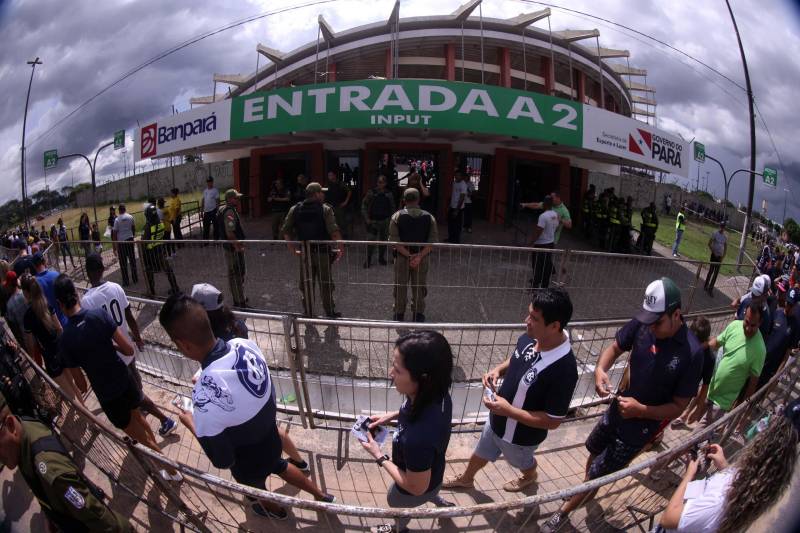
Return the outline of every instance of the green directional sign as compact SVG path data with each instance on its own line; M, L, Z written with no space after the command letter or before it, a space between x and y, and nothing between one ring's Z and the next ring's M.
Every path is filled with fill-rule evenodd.
M119 130L114 133L114 148L115 150L124 148L125 142L125 130Z
M765 167L763 171L763 180L765 184L769 186L776 187L777 185L777 178L778 180L777 170L767 167Z
M49 150L44 152L44 169L56 168L57 163L58 159L57 150Z
M704 144L698 142L694 142L694 159L700 163L704 163L705 159L705 148Z

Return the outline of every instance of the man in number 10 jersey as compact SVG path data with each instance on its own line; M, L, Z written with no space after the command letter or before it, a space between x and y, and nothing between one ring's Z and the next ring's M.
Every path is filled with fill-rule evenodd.
M125 293L120 284L103 280L104 267L101 256L97 254L90 254L86 260L86 270L91 286L81 298L82 306L87 309L103 308L123 332L141 351L144 346L138 326ZM165 437L174 431L177 426L176 422L165 415L143 391L141 377L136 367L135 356L128 357L118 352L118 356L126 365L131 376L136 384L142 398L141 409L145 414L153 414L160 422L159 435Z

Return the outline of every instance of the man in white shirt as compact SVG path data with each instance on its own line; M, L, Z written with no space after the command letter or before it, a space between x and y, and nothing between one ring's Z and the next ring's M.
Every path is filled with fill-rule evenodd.
M210 232L212 224L216 228L216 215L219 204L219 198L220 194L218 190L214 185L214 178L210 176L207 179L207 188L203 191L203 195L201 201L201 206L203 213L202 228L203 236L203 240L209 240L209 233L212 239L215 237L215 232Z
M718 231L712 234L708 242L708 247L710 251L710 260L709 270L705 282L705 289L709 295L713 297L713 290L720 269L721 263L725 256L727 251L727 237L725 233L726 224L724 221L720 223Z
M145 347L136 321L125 293L121 286L113 282L103 280L104 266L100 255L93 253L86 257L86 272L91 285L90 289L86 291L81 299L82 307L86 309L103 309L109 314L116 325L130 341L133 336L133 342L140 351ZM166 416L144 392L141 377L136 367L135 354L129 357L117 351L121 360L126 364L128 371L142 398L139 409L146 414L153 414L160 422L159 435L165 437L174 431L178 425L174 420Z
M542 203L543 212L539 216L537 223L532 232L531 241L534 248L554 249L555 234L559 224L559 216L553 209L552 196L546 195ZM553 271L552 251L546 250L532 253L532 267L533 271L532 288L548 288Z
M138 284L138 277L136 264L134 238L135 232L135 222L133 216L127 213L125 204L120 204L118 208L119 214L114 223L112 230L112 239L114 248L114 252L119 258L122 280L122 286L126 288L129 284L129 267L133 284Z
M456 171L449 205L448 222L448 237L447 242L456 244L460 243L460 237L463 224L463 209L467 194L467 186L464 173L460 171Z

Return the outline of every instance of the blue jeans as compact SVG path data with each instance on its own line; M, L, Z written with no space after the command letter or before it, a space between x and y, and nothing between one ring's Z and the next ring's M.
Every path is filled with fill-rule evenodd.
M672 251L673 255L677 254L678 253L678 249L680 245L684 231L685 230L676 230L676 236L675 241L673 245Z

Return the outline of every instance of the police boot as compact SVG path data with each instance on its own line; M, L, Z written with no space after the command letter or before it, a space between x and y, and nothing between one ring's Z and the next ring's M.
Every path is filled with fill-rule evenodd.
M379 255L379 264L383 266L385 266L387 265L387 261L384 253L383 255Z
M399 322L405 321L404 320L404 313L395 313L394 316L394 321Z
M420 323L425 322L425 315L422 313L414 313L414 322L416 322Z

